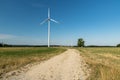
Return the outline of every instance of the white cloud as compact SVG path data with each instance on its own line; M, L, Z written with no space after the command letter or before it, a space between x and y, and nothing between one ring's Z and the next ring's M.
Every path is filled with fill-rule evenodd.
M0 39L8 39L15 38L17 36L6 34L0 34Z

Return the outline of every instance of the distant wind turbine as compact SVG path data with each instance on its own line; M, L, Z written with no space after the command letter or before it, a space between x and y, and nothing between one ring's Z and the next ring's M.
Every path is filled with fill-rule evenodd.
M60 23L59 22L55 20L50 18L50 8L48 8L48 18L44 20L44 21L40 23L41 25L45 23L46 22L48 22L48 47L50 47L50 21L52 21L56 23Z

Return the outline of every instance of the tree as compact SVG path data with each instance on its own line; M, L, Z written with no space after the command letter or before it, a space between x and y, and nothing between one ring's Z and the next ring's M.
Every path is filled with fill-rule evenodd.
M5 45L2 43L0 43L0 47L3 47Z
M120 44L117 44L117 47L120 47Z
M8 44L0 43L0 47L8 47L9 45Z
M0 45L1 48L3 46L1 42Z
M84 47L84 45L85 41L81 38L79 38L78 41L77 45L79 46L77 47Z

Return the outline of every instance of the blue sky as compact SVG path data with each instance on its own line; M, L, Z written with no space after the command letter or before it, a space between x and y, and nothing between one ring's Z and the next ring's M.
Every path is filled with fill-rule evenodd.
M70 44L75 45L77 44L77 40L78 38L82 38L85 40L85 44L88 45L115 45L119 43L120 43L120 36L119 38L120 32L120 0L0 0L0 42L2 42L12 44L40 44L38 45L47 44L47 23L40 25L40 22L47 18L47 12L48 6L51 10L51 18L52 18L60 22L60 24L57 24L52 22L51 25L51 44L72 45Z

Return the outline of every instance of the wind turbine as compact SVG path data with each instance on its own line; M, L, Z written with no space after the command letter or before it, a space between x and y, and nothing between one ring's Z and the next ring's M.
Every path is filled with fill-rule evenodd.
M48 18L44 20L44 21L40 23L41 25L45 23L46 22L48 22L48 47L50 47L50 23L51 21L57 23L59 22L55 20L50 18L50 8L48 8Z

